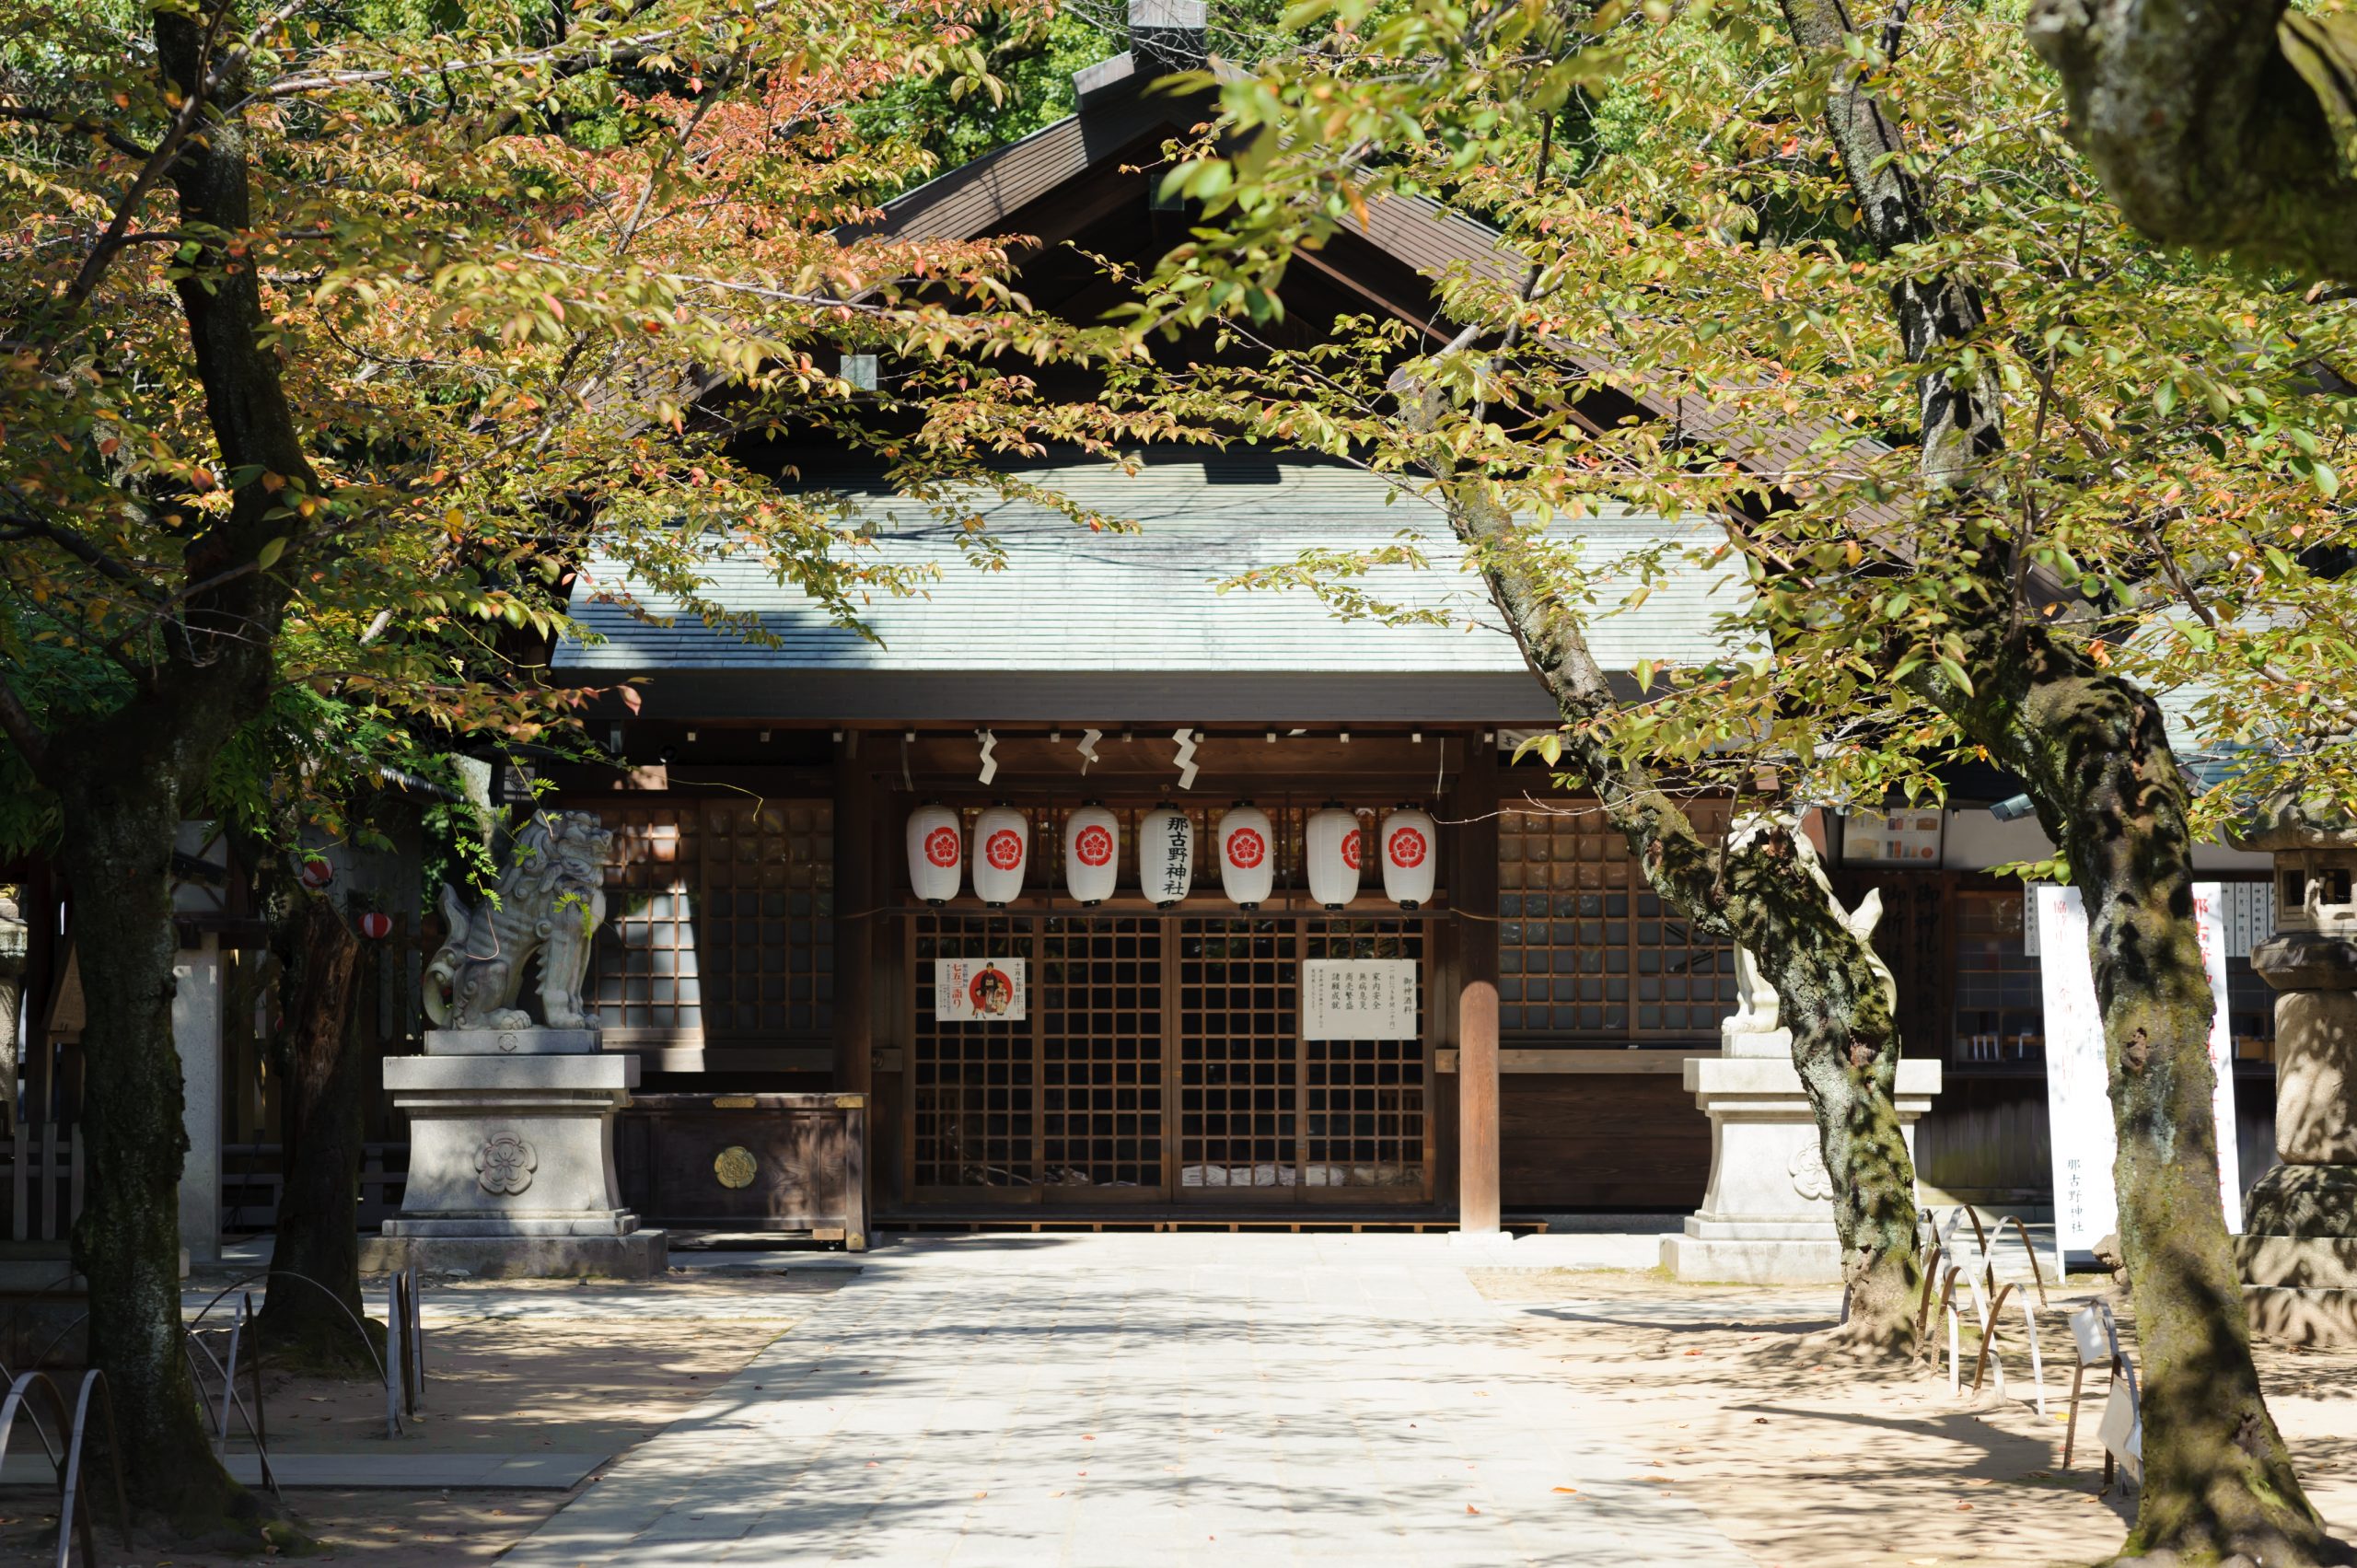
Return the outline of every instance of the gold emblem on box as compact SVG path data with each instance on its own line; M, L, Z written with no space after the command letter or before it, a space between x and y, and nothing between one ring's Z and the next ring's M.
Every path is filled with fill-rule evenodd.
M740 1190L750 1185L758 1172L758 1163L754 1156L743 1146L732 1145L722 1150L715 1157L714 1164L715 1178L724 1188Z

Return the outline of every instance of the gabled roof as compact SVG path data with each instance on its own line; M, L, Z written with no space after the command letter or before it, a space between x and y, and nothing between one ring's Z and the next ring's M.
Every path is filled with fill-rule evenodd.
M879 221L845 231L899 238L974 239L999 233L1018 210L1117 157L1153 132L1174 133L1208 112L1208 100L1156 93L1152 75L1139 69L1125 53L1075 75L1081 107L1076 113L889 201ZM1689 438L1719 448L1773 487L1808 468L1810 448L1830 437L1843 447L1880 450L1840 421L1821 417L1756 420L1667 386L1624 377L1610 379L1615 389ZM1496 228L1423 196L1388 196L1366 203L1362 219L1345 223L1344 230L1417 274L1436 278L1460 267L1494 284L1518 287L1529 270L1530 259L1508 247ZM1582 374L1610 378L1615 367L1609 353L1570 346L1560 351ZM1900 514L1894 508L1875 505L1860 512L1863 521L1888 522ZM1405 318L1446 338L1437 322L1419 313L1402 312Z
M780 586L754 561L716 560L708 593L735 610L758 612L772 646L689 619L655 626L577 587L573 613L604 642L564 642L554 656L559 670L584 682L648 673L647 710L675 715L939 720L1108 719L1552 722L1553 710L1434 507L1353 467L1246 450L1149 452L1132 475L1097 459L1070 459L1024 469L1023 480L1095 511L1139 522L1138 533L1092 533L1045 505L991 496L973 505L1005 556L1002 570L977 569L960 548L971 536L866 474L838 483L873 531L876 561L936 573L924 598L879 598L862 613L880 643L835 626L797 587ZM1718 652L1713 619L1736 608L1737 573L1689 564L1673 570L1639 610L1597 618L1588 641L1606 669L1625 672L1639 660L1695 663ZM1340 620L1306 590L1220 590L1223 581L1253 568L1284 565L1307 549L1352 552L1382 547L1413 528L1430 567L1379 566L1352 582L1374 599L1446 618L1445 626ZM1650 547L1713 547L1723 537L1709 525L1626 515L1557 524L1599 566ZM614 563L592 560L587 576L610 585L623 576ZM677 603L645 595L644 610L668 616Z

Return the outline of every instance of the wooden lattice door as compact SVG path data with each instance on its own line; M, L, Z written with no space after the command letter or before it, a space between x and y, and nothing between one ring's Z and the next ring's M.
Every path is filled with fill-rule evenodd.
M1163 1198L1167 1190L1165 1135L1164 922L1153 916L1097 918L1053 917L1042 922L1038 991L1042 1182L1053 1199L1119 1202Z
M1312 958L1426 958L1427 923L1418 917L1301 917L1286 915L998 915L924 913L910 917L911 999L905 1192L915 1202L1085 1207L1147 1202L1227 1207L1309 1202L1375 1203L1429 1201L1434 1186L1428 1126L1430 1001L1412 1038L1381 1041L1304 1041L1297 989L1302 961ZM1024 1020L945 1022L935 1016L935 959L1024 957L1029 968L1029 1001Z

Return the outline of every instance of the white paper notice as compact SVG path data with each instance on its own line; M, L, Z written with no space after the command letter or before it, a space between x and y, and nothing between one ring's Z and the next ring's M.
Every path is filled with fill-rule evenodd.
M1026 1020L1028 1001L1024 959L1023 958L941 958L935 960L935 1018L943 1023L1010 1022Z
M1306 960L1302 967L1302 1012L1304 1039L1309 1040L1403 1040L1419 1039L1418 963L1411 959L1366 959L1359 960Z
M2226 940L2227 902L2223 887L2217 883L2198 883L2193 889L2199 938L2213 994L2213 1013L2208 1050L2215 1079L2214 1103L2223 1202L2227 1231L2237 1234L2242 1230L2238 1141L2234 1098L2233 1040L2229 1004Z
M2036 888L2058 1247L2066 1254L2088 1254L2096 1241L2118 1229L2114 1167L2117 1147L2101 1016L2091 974L2085 913L2076 888L2047 885Z
M2086 1253L2096 1240L2117 1229L2117 1201L2113 1172L2117 1148L2101 1015L2093 985L2084 908L2076 888L2040 886L2035 889L2039 933L2058 1245L2067 1253ZM2213 1102L2222 1196L2228 1231L2241 1229L2238 1147L2235 1115L2222 885L2205 882L2194 888L2197 930L2214 997L2209 1051L2216 1082Z

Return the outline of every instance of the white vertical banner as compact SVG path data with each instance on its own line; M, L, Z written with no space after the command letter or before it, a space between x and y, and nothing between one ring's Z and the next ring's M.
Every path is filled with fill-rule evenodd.
M2230 914L2223 887L2218 883L2196 883L2193 891L2199 939L2213 995L2213 1012L2209 1039L2209 1054L2215 1079L2213 1099L2223 1202L2227 1232L2239 1234L2242 1226L2239 1184L2239 1159L2234 1083L2234 1056L2227 967L2228 919Z
M2065 1255L2090 1253L2096 1241L2118 1229L2114 1170L2117 1148L2101 1013L2091 973L2085 912L2076 888L2043 884L2034 889L2043 999L2057 1247Z
M2117 1148L2100 1008L2094 989L2084 907L2077 889L2047 885L2035 889L2039 935L2058 1247L2066 1254L2089 1252L2096 1240L2117 1229L2117 1198L2113 1174ZM2240 1230L2239 1163L2233 1093L2231 1034L2221 886L2206 882L2194 888L2197 931L2214 996L2209 1050L2216 1083L2213 1100L2222 1195L2228 1231Z

